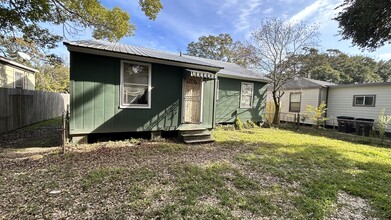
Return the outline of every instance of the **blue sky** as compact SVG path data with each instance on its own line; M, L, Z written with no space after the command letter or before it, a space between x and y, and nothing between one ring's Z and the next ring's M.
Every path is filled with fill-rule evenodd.
M304 21L308 24L318 24L320 33L320 50L333 49L338 49L344 52L352 55L361 54L367 55L376 59L382 59L386 60L391 59L391 45L384 46L373 52L366 51L362 52L359 48L353 47L350 41L342 41L338 33L338 23L332 19L338 11L334 10L343 0L198 0L194 1L172 0L162 0L163 8L155 21L149 20L140 9L137 0L102 0L103 4L108 7L118 6L127 11L131 16L131 22L136 25L136 31L134 36L121 39L121 43L129 44L176 52L180 51L185 52L188 42L195 41L201 36L208 35L217 35L221 33L229 33L236 40L243 40L248 39L253 29L259 26L261 20L266 18L275 17L281 18L288 21ZM85 31L81 36L67 38L70 40L91 39L91 35L89 31ZM55 51L61 55L67 55L66 48L62 46ZM58 28L53 28L54 31Z

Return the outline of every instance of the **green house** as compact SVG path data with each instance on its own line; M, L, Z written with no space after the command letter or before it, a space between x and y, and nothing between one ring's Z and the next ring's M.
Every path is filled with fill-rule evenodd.
M242 120L261 122L266 100L264 92L267 79L235 64L178 54L140 47L101 41L90 41L82 41L64 42L70 53L70 78L71 82L70 95L70 135L76 140L84 140L91 134L136 132L147 131L159 136L161 131L178 131L186 143L210 142L210 131L218 123L232 123L237 116Z

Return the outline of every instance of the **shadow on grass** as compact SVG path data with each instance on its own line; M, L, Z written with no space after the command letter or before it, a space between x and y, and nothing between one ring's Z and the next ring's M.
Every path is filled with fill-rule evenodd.
M62 121L61 117L52 119L41 122L22 128L4 134L0 134L0 147L5 148L18 148L41 147L51 147L60 146L62 142Z

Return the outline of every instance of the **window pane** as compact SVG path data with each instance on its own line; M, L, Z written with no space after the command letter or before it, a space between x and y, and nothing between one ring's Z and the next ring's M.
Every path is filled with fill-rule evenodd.
M19 72L15 72L15 87L18 88L23 88L23 73Z
M251 107L251 100L252 96L244 95L242 95L241 98L241 107L247 107L247 108Z
M247 95L252 96L253 85L252 84L248 84L244 83L242 84L241 93L243 95Z
M148 104L148 86L140 86L134 85L124 84L124 91L123 104Z
M366 96L365 99L365 105L370 106L372 106L374 102L374 97L372 96Z
M300 102L291 102L290 105L290 111L293 112L299 112L300 110Z
M124 73L123 77L124 83L132 83L137 84L148 85L148 75L149 69L148 71L148 66L138 65L134 64L124 63Z
M363 105L364 103L364 97L360 96L358 97L356 97L355 100L355 105Z
M291 100L289 101L294 102L300 102L301 100L301 94L299 93L291 93L291 97L290 95Z

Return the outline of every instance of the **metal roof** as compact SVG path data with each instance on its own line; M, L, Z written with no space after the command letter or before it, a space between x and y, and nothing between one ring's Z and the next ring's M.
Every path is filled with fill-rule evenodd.
M200 61L200 60L185 56L181 56L179 53L175 53L153 49L137 46L122 44L118 43L114 43L98 40L82 40L78 41L64 41L64 45L69 46L73 46L100 50L119 53L133 55L143 57L151 58L160 60L164 60L190 64L221 69L224 68L221 66L212 64L212 63Z
M384 86L391 86L391 82L376 82L374 83L368 83L352 84L346 84L332 85L328 87L331 87L335 88L344 87L367 87Z
M325 81L311 79L302 77L303 78L300 78L294 79L285 84L283 87L286 90L304 89L315 88L322 88L336 84Z
M3 63L7 63L14 66L36 73L40 71L37 70L32 68L16 62L12 60L2 56L0 56L0 61L5 62Z
M138 46L128 45L117 43L112 43L104 41L96 40L82 40L80 41L65 41L64 45L68 46L72 46L106 51L132 55L137 56L151 58L159 60L164 60L196 65L201 66L210 67L218 69L217 75L223 77L227 77L267 82L271 81L268 78L247 69L236 64L222 61L214 60L192 56L186 55L180 55L179 53L175 53L153 49Z
M270 79L266 77L251 70L245 68L237 64L223 61L209 59L185 55L185 56L193 59L197 59L201 61L206 62L224 67L224 69L222 69L218 72L217 73L218 76L232 78L237 78L244 79L261 81L265 82L269 82L271 80Z

